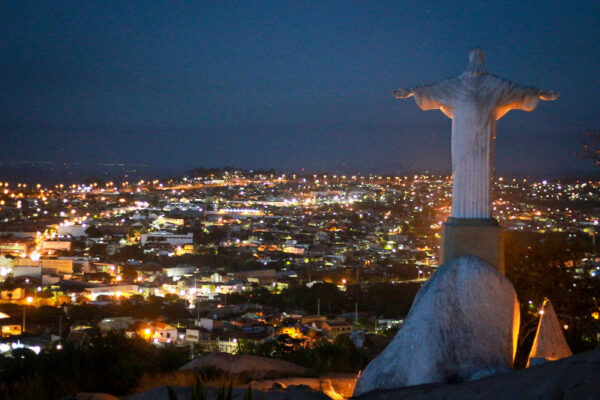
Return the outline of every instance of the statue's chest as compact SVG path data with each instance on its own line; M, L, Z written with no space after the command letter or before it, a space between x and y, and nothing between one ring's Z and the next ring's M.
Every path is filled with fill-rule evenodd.
M471 99L467 99L461 102L454 107L453 112L453 120L456 123L474 125L479 125L488 123L490 119L493 119L494 103L490 102L483 102Z
M498 103L498 91L491 85L486 80L474 82L463 82L456 91L457 95L455 99L454 110L465 116L472 116L472 118L481 118L485 119L492 115Z

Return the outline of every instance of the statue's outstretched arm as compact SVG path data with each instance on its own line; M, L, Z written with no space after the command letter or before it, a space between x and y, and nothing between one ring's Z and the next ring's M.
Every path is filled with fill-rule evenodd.
M540 99L546 101L552 101L557 99L560 97L560 93L550 90L541 90L539 96Z
M502 118L508 111L516 109L526 111L532 111L537 107L539 100L549 101L558 99L560 95L559 93L551 90L544 90L531 86L527 86L503 80L504 84L506 87L503 91L498 103L496 110L496 119Z
M429 85L419 85L410 89L398 89L392 92L396 98L403 99L414 96L416 104L424 111L437 109L441 110L444 114L450 118L452 118L452 98L456 83L456 79L449 79Z
M414 94L413 90L411 89L396 89L398 90L394 90L393 93L394 97L401 99L412 97Z

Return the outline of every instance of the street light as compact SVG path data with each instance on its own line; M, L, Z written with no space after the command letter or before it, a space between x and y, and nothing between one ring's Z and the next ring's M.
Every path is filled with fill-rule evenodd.
M25 333L26 331L26 307L24 304L23 309L23 318L22 329L22 333ZM29 305L31 305L33 301L33 297L29 296L26 299L26 303Z

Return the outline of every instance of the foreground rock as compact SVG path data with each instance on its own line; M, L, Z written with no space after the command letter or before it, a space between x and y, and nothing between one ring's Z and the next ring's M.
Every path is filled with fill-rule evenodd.
M357 378L355 374L328 374L317 378L308 378L304 377L294 378L287 378L274 380L254 381L250 384L253 389L266 391L275 388L286 389L290 387L308 387L315 391L324 393L332 399L342 399L351 397Z
M600 350L596 350L557 361L521 370L473 381L456 384L432 384L371 392L359 397L359 400L506 400L539 400L544 399L567 400L585 400L600 399Z
M482 371L496 372L512 368L519 326L519 308L513 285L493 267L475 256L463 256L450 263L442 265L434 275L417 294L405 323L394 339L379 356L369 364L358 379L354 392L355 396L377 389L388 389L436 382L440 383L465 380Z
M103 393L78 393L76 394L67 396L62 399L63 400L119 400L119 398L109 394Z
M267 390L269 391L252 390L252 399L273 400L333 400L322 392L313 390L307 386L300 385L298 386L290 386L286 388ZM126 400L165 400L170 398L167 387L161 386L128 398ZM190 387L175 387L173 388L178 400L191 400L193 399ZM217 400L220 398L218 394L219 389L211 387L205 387L203 391L205 400ZM245 400L246 388L236 388L232 390L232 400Z
M268 378L273 379L284 377L292 377L305 376L310 374L311 370L290 362L281 360L249 355L233 355L225 353L212 353L198 358L186 364L179 369L182 371L197 371L210 369L223 372L240 377L241 379L256 380L260 380Z
M572 355L571 350L566 340L554 309L550 300L545 300L543 306L541 316L532 348L529 355L528 366L538 364L541 362L558 360Z

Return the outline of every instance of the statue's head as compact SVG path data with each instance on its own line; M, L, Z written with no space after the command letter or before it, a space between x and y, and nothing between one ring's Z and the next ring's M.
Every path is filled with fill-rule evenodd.
M484 52L481 48L477 47L471 50L469 54L469 63L467 68L467 72L471 75L483 75L487 73L485 69L485 56Z

